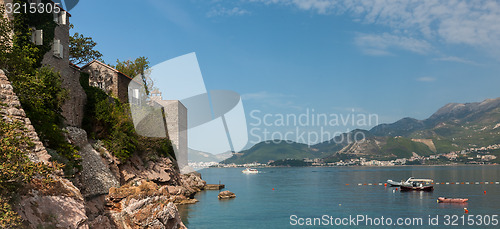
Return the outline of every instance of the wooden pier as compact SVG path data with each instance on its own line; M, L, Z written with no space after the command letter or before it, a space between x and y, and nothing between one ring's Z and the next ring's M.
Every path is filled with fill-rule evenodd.
M206 184L205 186L205 190L220 190L226 187L225 186L224 184Z

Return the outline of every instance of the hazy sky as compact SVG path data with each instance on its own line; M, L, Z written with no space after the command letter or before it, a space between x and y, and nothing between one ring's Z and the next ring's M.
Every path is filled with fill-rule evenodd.
M379 1L281 0L188 0L168 1L156 0L134 1L108 1L86 0L79 3L71 12L75 31L94 38L107 63L145 56L154 64L192 52L196 53L207 89L226 89L241 93L247 116L253 110L260 110L259 117L268 114L301 114L313 109L316 113L345 115L354 114L377 114L380 122L393 122L408 116L423 120L448 102L474 102L500 96L500 4L495 1ZM332 130L345 130L353 127L344 125L339 127L328 127ZM273 125L270 130L284 130L293 126L281 127ZM248 117L249 123L257 121Z

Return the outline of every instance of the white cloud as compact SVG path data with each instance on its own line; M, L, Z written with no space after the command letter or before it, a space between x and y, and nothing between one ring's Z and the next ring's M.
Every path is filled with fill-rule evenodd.
M316 12L320 14L323 14L330 13L331 10L334 9L337 4L337 1L327 0L247 0L250 2L261 2L267 4L267 5L272 4L278 4L297 7L302 10L311 10Z
M228 8L222 7L220 8L214 8L210 11L207 14L208 17L227 16L239 16L249 14L250 12L244 9L242 9L238 7Z
M379 34L358 34L355 39L355 44L359 46L366 54L371 55L391 55L389 49L394 48L402 49L420 54L425 54L431 51L432 49L430 44L424 40L419 40L414 38L402 36L393 35L388 33Z
M252 2L263 2L267 4L278 4L295 7L301 10L307 10L322 14L346 14L352 16L353 20L361 23L381 25L403 34L404 37L420 40L425 39L430 43L463 44L478 48L500 57L500 20L500 2L493 0L461 0L451 1L429 0L405 0L401 1L383 0L370 1L366 0L351 0L347 1L331 0L248 0ZM370 51L382 53L380 49Z
M461 63L475 65L479 65L479 64L473 61L469 60L454 56L447 56L445 57L435 58L432 60L439 61L456 62Z
M336 1L322 0L293 0L292 3L296 5L301 9L306 10L315 10L319 13L322 14L329 13L327 12L336 6Z
M421 78L417 78L416 80L422 82L431 82L436 81L436 78L430 77L419 77Z

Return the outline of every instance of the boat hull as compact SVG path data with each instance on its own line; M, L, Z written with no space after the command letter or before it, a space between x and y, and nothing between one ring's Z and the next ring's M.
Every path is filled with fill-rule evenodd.
M259 173L259 171L255 169L246 169L242 171L242 173L249 174L255 174Z
M449 198L439 197L438 200L439 203L465 203L469 200L468 199L458 198Z
M402 182L398 182L391 180L387 180L387 183L391 186L395 186L396 187L401 186Z
M411 186L402 186L400 187L401 191L433 191L433 186L415 186L417 187Z

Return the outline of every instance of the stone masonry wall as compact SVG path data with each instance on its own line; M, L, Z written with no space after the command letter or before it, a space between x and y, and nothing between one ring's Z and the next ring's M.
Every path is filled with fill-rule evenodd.
M188 165L188 160L187 156L188 148L187 123L187 109L180 101L176 100L158 100L157 103L163 106L165 110L168 134L171 141L176 150L176 157L178 165L181 169Z
M61 73L62 83L62 87L68 90L68 96L65 101L62 107L62 115L64 116L66 125L77 127L81 127L83 119L84 113L84 109L87 98L85 92L81 86L79 81L80 75L80 71L75 67L70 67L63 73L65 74Z
M21 122L25 124L26 131L26 135L30 137L32 141L35 145L30 156L31 161L48 163L51 156L48 153L42 143L39 139L37 134L29 119L22 108L19 100L15 93L14 94L13 88L8 79L2 70L0 70L0 117L8 122L12 122L16 120Z
M128 102L128 86L131 81L132 80L123 75L119 74L117 74L118 80L118 89L117 87L118 92L117 96L120 101L123 102Z
M89 74L89 82L90 86L97 87L103 89L106 93L111 94L117 98L122 102L128 102L128 85L131 80L126 76L120 73L116 70L98 61L93 61L87 65L82 67L81 71ZM101 84L101 86L98 85Z
M68 96L62 107L62 114L66 120L65 119L65 124L72 126L81 127L83 118L84 107L86 100L86 95L79 82L80 74L78 68L70 65L69 58L69 18L69 14L66 21L66 24L61 24L56 27L54 33L54 38L60 41L63 46L63 57L61 58L54 56L53 49L46 53L42 61L42 64L51 68L60 73L62 81L62 87L68 91Z
M117 96L118 90L116 84L118 76L117 77L118 73L110 68L105 66L97 61L95 61L83 67L82 67L81 71L89 74L89 82L90 86L96 87L100 88L106 92ZM99 86L99 83L103 85Z

